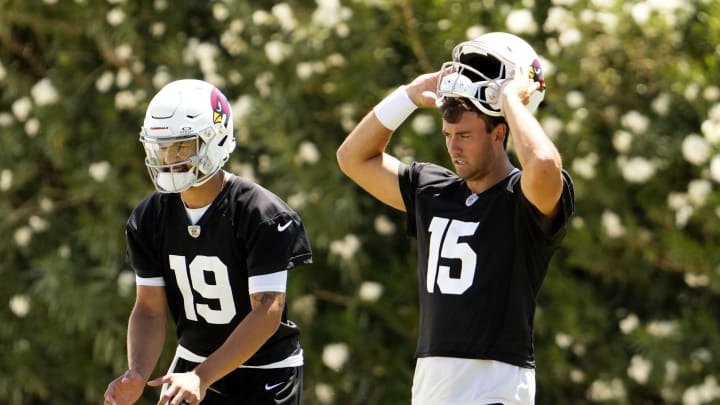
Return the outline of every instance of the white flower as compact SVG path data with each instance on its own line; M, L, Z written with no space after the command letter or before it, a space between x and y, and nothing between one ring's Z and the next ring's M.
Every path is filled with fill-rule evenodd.
M308 324L314 319L316 312L316 296L309 294L307 294L300 297L293 299L291 306L292 311L305 323Z
M108 92L112 86L114 82L114 74L110 71L105 71L95 80L95 86L98 91L102 93Z
M511 32L519 34L533 34L537 32L537 25L531 11L528 9L523 9L519 10L514 10L509 13L506 19L506 25Z
M613 135L612 143L616 150L621 153L627 153L631 147L632 143L633 136L629 131L623 130L617 130Z
M611 211L605 210L602 214L602 222L603 228L605 232L609 237L615 239L624 236L626 232L625 228L619 216L615 213Z
M214 19L218 21L224 21L229 17L230 13L227 6L225 4L219 3L215 3L212 8L212 11Z
M59 99L59 96L57 91L50 80L47 78L43 78L34 85L31 90L31 94L36 105L41 106L49 105L57 103Z
M307 163L312 165L318 162L320 158L320 153L315 144L311 142L307 141L303 141L300 145L297 153L295 157L295 160L301 163Z
M259 26L267 25L272 19L272 17L267 11L263 10L257 10L252 14L251 18L254 25Z
M545 130L545 131L549 138L556 140L559 135L564 127L563 121L558 118L554 116L549 116L542 119L542 126Z
M720 182L720 155L717 155L712 158L710 165L710 174L711 178L717 182Z
M696 134L691 134L684 138L682 145L682 153L684 158L693 165L702 165L709 159L710 153L710 145L704 137Z
M669 337L675 334L677 330L677 323L673 321L652 321L647 325L646 329L649 334L655 337L662 338Z
M670 110L670 106L672 99L671 93L666 92L662 92L654 99L652 103L652 107L653 111L659 115L666 116Z
M646 384L650 373L652 369L652 363L648 360L638 355L634 355L631 359L630 364L627 369L627 373L629 377L638 383L643 385Z
M595 169L598 159L597 153L592 152L584 157L575 158L572 163L572 168L573 172L582 177L586 179L591 179L595 177Z
M339 372L343 368L349 357L349 349L347 343L330 343L324 347L322 354L322 361L327 367L337 372Z
M7 112L0 112L0 127L8 127L13 124L14 120L13 115Z
M13 113L18 120L19 121L24 122L28 118L29 114L32 109L32 104L31 100L27 97L23 97L18 99L12 103L11 109Z
M684 280L687 285L692 288L705 287L709 286L710 282L710 278L705 274L691 273L687 272L689 273L684 273Z
M42 232L48 229L48 224L46 220L38 216L34 215L33 215L28 219L28 223L31 229L35 232Z
M165 85L172 81L172 77L168 70L164 67L160 67L155 73L152 78L152 83L155 88L161 88Z
M10 299L9 304L10 309L18 318L24 318L29 313L30 307L30 299L25 295L15 295Z
M579 91L569 91L566 96L566 102L568 106L573 109L576 109L584 106L585 102L584 94Z
M436 130L435 122L436 122L434 117L428 114L420 113L415 116L411 123L412 130L419 135L428 135L433 134Z
M122 68L118 70L117 75L115 79L115 82L118 87L119 88L123 89L128 87L132 81L133 77L131 71L126 68Z
M62 244L58 249L58 253L60 257L64 259L68 259L72 256L72 252L70 248L67 244Z
M467 28L465 33L466 37L466 38L471 39L475 38L488 32L487 28L484 27L479 25L475 25Z
M25 132L28 136L32 138L36 136L39 132L40 128L40 122L38 118L34 117L28 119L25 124L24 127Z
M130 44L124 43L125 44L121 44L113 50L117 58L121 60L128 60L132 55L132 48Z
M555 342L558 347L562 349L566 349L571 346L573 342L573 338L569 335L564 333L557 333L555 336Z
M376 232L381 235L390 235L395 233L396 229L395 225L386 215L380 215L375 218L374 223L374 227Z
M601 380L597 380L592 383L589 390L589 397L594 401L610 401L624 399L626 396L626 391L622 381L618 378L614 378L609 381Z
M570 47L581 42L582 40L582 33L578 29L572 28L561 30L558 40L560 44L564 47Z
M12 185L13 178L13 174L11 170L7 169L3 169L0 173L0 191L6 191L10 189Z
M32 239L32 229L28 226L24 226L17 229L14 234L14 239L17 246L22 247L27 247Z
M618 162L624 179L631 183L643 183L650 179L655 173L655 167L653 163L643 157L634 157L627 159L624 157L619 157Z
M91 178L97 182L103 182L106 180L111 168L110 162L105 161L91 163L88 169L88 172Z
M293 14L293 11L290 5L286 3L280 3L273 6L271 10L272 15L275 16L281 27L285 31L293 31L297 26L297 22Z
M716 144L720 143L720 121L719 121L709 119L704 121L701 125L701 131L705 139L709 142L715 145Z
M646 132L648 128L650 123L649 118L637 111L633 110L628 112L621 117L621 122L624 127L630 129L633 133L638 134L642 134Z
M631 313L624 318L620 320L619 325L620 329L623 334L629 334L633 332L639 325L639 319L636 315Z
M703 91L703 98L708 101L714 101L720 98L720 88L717 86L707 86Z
M106 21L112 26L117 26L123 23L125 19L125 14L123 10L119 7L115 7L109 11L106 15Z
M692 216L694 212L694 208L689 205L681 207L677 210L676 209L675 222L677 227L682 228L684 227Z
M689 387L682 395L682 401L683 405L697 405L713 403L718 399L720 399L720 387L714 376L707 376L702 384Z
M352 234L348 234L341 240L337 240L330 243L330 252L341 257L345 260L349 260L353 258L361 246L360 240L356 235Z
M117 282L118 292L120 296L125 297L129 296L133 292L135 287L136 279L134 272L125 270L127 271L122 271L118 277Z
M330 385L325 383L317 383L315 386L315 395L319 402L323 404L328 404L332 403L335 396L334 388Z
M137 105L137 101L133 93L128 90L123 90L125 91L120 91L115 94L115 107L119 110L129 110L133 108Z
M381 283L370 281L366 281L361 284L359 291L359 296L361 300L368 302L376 302L382 295L383 291L383 287Z
M691 181L688 185L688 197L690 202L695 206L701 206L704 204L712 190L712 186L710 181L702 179L696 179Z
M571 371L569 376L571 381L575 383L580 383L584 382L586 378L585 374L582 370L576 369L571 370Z
M264 48L266 56L271 63L275 65L278 65L284 61L291 52L291 48L286 44L282 42L274 40L271 40L266 43Z

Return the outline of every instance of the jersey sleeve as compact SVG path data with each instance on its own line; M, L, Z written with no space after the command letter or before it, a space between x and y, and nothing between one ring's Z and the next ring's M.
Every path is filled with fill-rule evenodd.
M415 212L416 206L415 191L418 187L420 166L416 161L408 165L403 164L399 167L398 180L402 198L406 209L406 231L408 236L416 237L416 229Z
M135 273L138 279L142 279L155 280L154 284L157 284L158 278L162 279L161 267L158 262L157 255L155 251L153 237L153 226L152 213L150 208L151 202L146 200L135 208L128 220L126 227L126 257L129 264Z
M570 175L564 170L562 171L563 187L560 199L560 209L553 222L546 230L542 231L546 238L553 239L561 239L564 235L568 223L575 210L575 203L574 186ZM540 229L538 212L529 200L528 201L521 191L520 180L514 185L520 192L521 197L520 200L521 207L526 216L531 217L536 225Z
M297 266L312 263L312 257L310 244L301 219L297 214L291 211L284 211L271 218L260 223L248 240L248 250L247 267L249 276L257 276L291 269Z

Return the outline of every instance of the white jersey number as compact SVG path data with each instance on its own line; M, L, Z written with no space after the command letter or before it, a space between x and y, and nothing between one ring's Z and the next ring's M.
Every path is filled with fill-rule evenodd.
M182 295L186 319L197 321L198 314L211 324L225 324L230 322L236 314L235 304L229 280L227 266L216 256L197 256L190 262L188 275L188 267L184 256L170 255L169 260L170 268L174 271L178 287ZM194 302L193 290L204 298L218 300L219 309L214 309L206 304L198 304ZM206 273L212 273L213 284L207 281Z
M434 293L436 283L441 293L458 295L462 294L472 285L476 269L477 255L467 243L458 241L460 237L473 235L478 227L479 222L467 222L438 217L434 217L429 227L430 237L427 273L427 292ZM450 277L450 266L439 266L439 258L454 259L460 259L460 271L459 278Z

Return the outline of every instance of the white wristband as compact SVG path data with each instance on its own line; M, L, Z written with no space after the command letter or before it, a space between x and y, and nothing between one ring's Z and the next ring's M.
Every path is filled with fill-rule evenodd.
M417 108L407 93L405 85L399 87L375 106L373 110L376 117L385 127L393 131L397 129Z

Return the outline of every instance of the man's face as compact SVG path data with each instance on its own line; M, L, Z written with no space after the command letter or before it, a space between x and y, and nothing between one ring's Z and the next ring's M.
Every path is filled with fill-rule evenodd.
M192 156L197 155L197 143L195 139L161 144L159 147L158 156L160 160L160 164L167 165L186 161ZM191 170L187 165L181 165L168 168L162 170L166 171L181 172Z
M477 114L473 112L465 111L457 122L451 123L444 120L442 131L445 136L446 146L457 175L469 181L481 179L489 174L504 154L503 141L505 136L500 136L498 129L489 130L485 121Z

